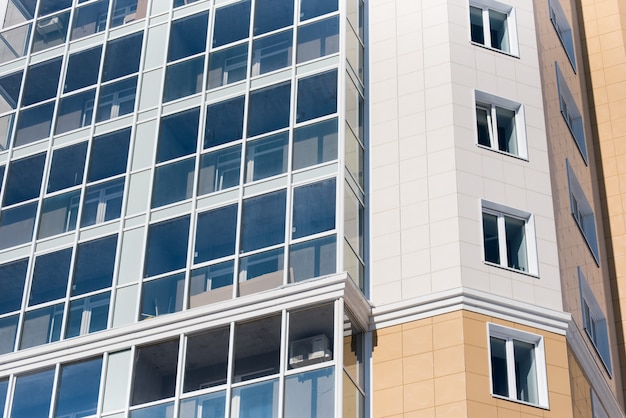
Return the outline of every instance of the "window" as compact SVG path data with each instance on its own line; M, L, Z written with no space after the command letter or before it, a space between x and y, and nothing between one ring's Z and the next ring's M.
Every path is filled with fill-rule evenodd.
M571 27L560 4L560 0L549 0L550 18L562 44L574 71L576 71L576 66L574 48L573 32Z
M57 299L64 298L66 294L72 253L72 249L69 248L58 251L38 256L35 260L35 265L32 280L28 305L32 306Z
M71 40L79 39L104 30L105 29L109 0L100 0L98 1L76 9L74 16L71 35Z
M95 89L80 93L67 97L61 99L60 101L55 130L55 134L59 134L90 125L93 118L93 103L95 96Z
M527 158L527 152L525 138L525 130L523 112L523 108L520 104L485 93L475 91L476 101L477 141L479 145L487 147L492 149L524 158Z
M136 91L137 77L136 76L118 82L106 85L101 88L96 117L96 122L99 122L132 113L134 109ZM92 112L93 102L86 102L85 107L84 114L87 115Z
M209 62L208 83L208 88L211 89L237 82L245 79L246 75L248 48L248 43L244 43L239 45L217 51L210 54Z
M137 348L135 355L132 392L131 397L131 405L135 405L143 403L171 397L175 395L177 362L179 347L179 341L176 339L149 346L141 347ZM147 415L150 416L160 416L158 415Z
M296 110L296 122L298 123L335 113L337 110L337 71L335 70L304 78L298 80L298 96Z
M296 239L334 229L335 223L336 179L331 179L299 187L294 189L293 202L292 239Z
M298 128L294 132L293 159L293 169L295 170L330 161L337 159L338 128L337 119L333 119Z
M126 171L131 129L129 128L94 138L92 142L91 153L89 165L88 181L92 182L123 173Z
M241 232L241 252L251 251L284 242L285 236L285 217L286 191L282 190L251 198L243 201L243 208Z
M254 40L252 54L252 59L251 76L256 76L292 65L292 53L293 35L292 30L288 30Z
M69 57L67 67L64 88L64 92L68 92L92 85L97 84L99 72L102 46L79 52L74 54Z
M583 326L586 333L596 350L601 360L610 376L612 375L612 369L606 317L596 299L580 267L578 267L578 277L580 289L581 305Z
M141 311L140 320L143 320L163 315L181 311L183 307L183 297L185 278L185 273L180 273L175 275L148 281L144 283L142 292Z
M173 64L168 66L166 72L164 94L163 99L165 102L170 101L197 93L201 90L203 77L204 65L204 57L200 56L185 61Z
M557 63L555 62L556 73L559 96L560 111L569 129L585 163L587 163L587 155L584 128L582 115L570 90L564 77L559 68Z
M245 97L241 96L207 106L205 131L204 140L204 149L241 139L243 135L244 107Z
M52 160L48 182L47 191L49 193L82 184L85 162L85 158L87 150L87 142L83 142L78 144L54 150Z
M279 29L293 24L294 14L294 0L264 0L255 2L254 25L253 29L254 35L258 35Z
M566 160L570 198L571 212L597 264L599 265L599 251L596 230L594 212L585 195L568 160Z
M197 54L205 51L206 43L206 37L208 25L208 12L204 12L174 21L171 25L168 53L168 62L173 61Z
M269 132L289 126L290 114L289 110L290 106L290 101L291 87L290 82L286 82L254 91L250 93L248 118L248 137L252 137L258 135Z
M540 406L547 407L548 402L544 345L543 337L525 332L489 323L488 326L491 380L491 390L493 395Z
M152 200L152 208L160 207L169 204L191 198L193 192L193 188L195 168L195 158L189 158L184 160L161 166L156 168L154 182Z
M22 71L1 77L0 78L0 113L16 109L19 96L23 73Z
M149 229L145 269L144 277L153 276L182 268L186 265L188 241L190 219L188 215L178 218L151 225Z
M39 19L37 21L33 35L34 40L33 41L32 52L41 51L54 46L59 45L65 42L66 38L70 14L68 10L67 12Z
M54 107L54 101L46 103L20 111L17 126L15 138L15 146L19 146L31 143L49 137L51 125L53 119Z
M56 58L48 61L30 66L27 73L22 96L22 106L30 105L52 98L56 96L62 62L62 58Z
M109 221L120 217L123 198L124 186L124 178L114 180L87 187L83 204L83 210L81 218L81 227L84 227ZM78 207L78 198L73 203Z
M200 164L200 168L198 190L198 195L202 195L236 186L240 183L241 149L239 145L202 155Z
M485 262L537 275L537 267L536 254L534 250L534 231L533 218L530 214L488 202L483 202L482 214L484 257Z
M300 21L305 20L322 15L336 11L338 8L338 0L301 0L300 9Z
M3 205L7 206L25 201L39 196L40 192L46 154L42 153L15 161L12 161L9 167L4 197Z
M213 40L213 47L217 47L223 45L249 37L250 14L251 4L250 0L245 0L237 3L216 9L215 14L215 18Z
M470 5L470 19L471 41L478 44L514 55L518 55L517 44L517 36L514 24L515 20L515 11L512 7L505 4L490 0L484 0Z
M338 52L339 48L339 18L336 16L299 27L297 37L298 41L296 57L297 63L301 63Z
M196 108L189 110L164 117L161 120L158 138L157 163L166 161L196 152L200 109Z
M237 210L238 206L235 204L205 212L198 215L194 259L194 263L200 263L235 254L235 250L237 219Z
M288 158L288 150L289 136L287 131L279 134L248 142L247 145L246 156L245 181L250 182L281 174L287 172Z
M609 418L608 414L601 403L595 391L590 387L591 396L592 418Z
M134 73L139 70L143 36L143 31L135 34L111 41L107 44L102 77L103 82L108 81Z
M97 411L102 365L102 358L98 358L92 360L65 365L61 366L58 384L55 414L54 418L77 417L85 417L94 416Z

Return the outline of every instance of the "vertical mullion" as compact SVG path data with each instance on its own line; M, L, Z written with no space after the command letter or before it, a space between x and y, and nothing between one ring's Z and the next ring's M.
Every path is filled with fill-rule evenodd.
M487 120L489 139L491 148L497 150L498 146L497 119L495 106L490 103L487 109Z
M506 360L508 381L509 397L513 399L517 399L516 374L515 366L514 345L513 347L514 340L508 337L505 344L506 350Z
M483 6L484 7L482 10L483 26L484 34L483 32L484 40L484 45L487 47L491 48L492 46L490 27L489 16L489 10L488 8Z
M506 233L505 216L501 213L497 213L498 238L500 261L500 265L505 267L509 267L508 264L508 258L506 237Z

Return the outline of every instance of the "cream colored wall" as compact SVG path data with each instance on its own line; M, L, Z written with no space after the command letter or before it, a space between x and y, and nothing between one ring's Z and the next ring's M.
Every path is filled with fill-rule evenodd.
M504 417L519 418L540 417L563 418L572 416L572 411L566 342L563 336L531 328L466 311L458 311L450 313L377 330L373 355L373 416L377 418L388 417L406 417L417 418ZM550 411L492 397L490 393L488 344L486 322L491 322L544 336Z
M620 306L616 316L622 379L626 376L626 355L623 332L626 318L626 132L626 2L615 0L583 0L579 11L583 24L588 60L586 75L594 112L592 129L596 137L596 160L600 168L599 177L603 182L603 188L599 189L605 215L604 225L607 235L606 251L608 262L612 265L611 277L613 293L613 302Z

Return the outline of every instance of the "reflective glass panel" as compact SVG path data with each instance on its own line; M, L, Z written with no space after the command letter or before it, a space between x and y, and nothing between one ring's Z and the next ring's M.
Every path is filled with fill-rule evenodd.
M113 220L119 218L121 213L125 181L123 177L118 179L113 180L88 187L85 194L81 219L81 227L84 227Z
M93 103L95 96L95 89L67 97L60 100L59 108L55 128L55 134L59 134L90 125L93 118Z
M35 52L41 51L65 43L70 15L69 11L66 12L38 19L35 26L34 37L32 51Z
M302 122L337 112L337 70L327 72L309 77L303 78L298 81L298 94L296 114L296 122Z
M253 44L253 50L251 76L255 76L290 66L292 62L293 30L286 31L271 35L255 40Z
M259 135L268 132L287 127L290 119L290 101L291 87L290 82L284 83L257 90L250 93L248 120L248 137Z
M286 190L279 191L248 199L243 201L241 250L246 252L284 242L285 227L286 195Z
M58 393L56 402L55 417L59 418L64 417L68 417L91 416L96 414L100 384L100 379L102 367L102 358L99 358L78 363L62 365L60 375Z
M338 52L339 48L339 17L334 17L299 27L298 29L297 64Z
M64 92L67 92L86 87L97 83L99 72L102 46L89 49L74 54L69 57L67 67L64 88Z
M138 347L135 353L135 365L131 399L131 405L135 405L175 396L176 376L179 341L177 339L148 346ZM151 418L160 415L142 415L142 417Z
M198 191L198 195L202 195L236 186L239 184L240 177L241 155L241 146L236 146L201 155Z
M237 209L238 205L235 204L205 212L198 215L197 223L195 249L194 256L194 263L199 263L231 255L235 253L235 246L237 223Z
M338 7L338 0L301 0L300 9L300 19L301 21L336 11L337 11Z
M76 226L78 211L78 205L80 197L80 189L70 192L45 199L42 206L40 223L39 227L38 238L44 238L74 230Z
M235 416L242 418L268 418L278 416L278 379L273 380L240 387L233 389L232 396L231 410Z
M182 311L184 298L183 296L185 281L185 274L181 273L176 275L144 282L143 287L143 291L140 320L150 319L162 315Z
M336 183L335 179L331 179L296 188L294 192L292 238L294 239L336 228L335 227L335 212L336 190Z
M190 418L223 417L225 416L225 406L226 400L225 391L214 393L186 399L181 402L179 418Z
M246 183L281 174L287 172L288 158L289 133L286 132L246 143Z
M66 329L66 338L69 338L94 332L106 329L107 325L109 308L110 292L99 294L71 301L68 322Z
M211 89L246 79L246 74L248 50L248 43L239 45L217 51L210 54L209 62L208 83L208 88Z
M10 205L34 198L39 196L41 187L41 183L46 154L42 153L37 155L13 161L9 167L8 176L6 184L4 199L4 206Z
M285 387L285 418L321 418L332 417L334 413L334 368L327 368L325 369L312 371L290 376L286 378Z
M233 379L236 383L280 372L279 371L280 346L281 328L281 315L276 315L271 317L239 324L236 325Z
M149 229L146 260L144 277L152 276L185 267L186 263L190 220L189 216L186 216L151 225Z
M227 261L222 263L201 268L192 271L191 275L189 297L189 308L206 305L220 301L231 299L233 292L232 288L234 272L234 261Z
M239 295L243 296L267 290L276 288L283 285L284 267L284 250L283 247L241 258L239 268Z
M72 248L62 250L36 257L30 292L29 306L65 297L67 288L72 252Z
M258 35L288 26L293 25L294 13L294 0L257 0L255 3L254 30L254 35Z
M38 206L37 202L36 202L2 211L0 215L0 250L31 241L34 227L35 218Z
M216 9L215 14L215 18L213 40L213 47L217 47L223 45L239 40L247 38L249 34L250 16L250 0L244 0L232 5L227 6Z
M126 170L131 130L130 128L100 136L93 139L89 167L88 181L95 181L119 174L124 173Z
M197 93L201 91L202 85L204 66L204 57L200 56L183 62L176 63L168 66L166 72L164 94L164 101L170 101Z
M63 317L64 303L32 311L26 312L23 327L20 349L24 349L57 341L60 339L61 328Z
M28 264L28 259L24 259L6 264L0 266L0 286L2 289L2 293L0 299L0 314L11 312L20 309L22 302L22 298Z
M54 150L52 160L48 182L47 192L52 192L77 185L82 183L85 164L85 158L87 150L87 142L83 142L78 144Z
M46 138L50 135L50 129L53 118L54 106L54 102L50 102L35 107L20 111L17 126L17 130L15 136L15 146L20 146Z
M238 97L207 106L206 120L204 142L204 149L205 149L242 138L243 132L243 123L245 96Z
M55 59L32 65L28 69L24 88L22 96L22 106L26 106L52 98L56 96L62 62L62 58L55 58Z
M199 334L187 337L187 352L185 360L185 374L183 392L189 392L204 389L226 383L228 363L229 347L229 341L230 327L225 327L207 333ZM222 409L224 405L224 401L222 399Z
M152 207L154 208L191 198L193 191L195 167L195 158L190 158L185 160L176 162L162 166L156 168L152 199Z
M168 54L168 62L173 61L205 51L206 45L206 39L208 24L208 12L204 12L174 21L171 24L169 45Z
M53 369L28 375L18 376L16 380L11 411L11 418L47 418L49 413L55 371Z
M101 0L76 9L75 11L70 39L73 40L79 39L104 30L106 26L108 8L109 0Z
M200 108L195 108L190 110L167 116L161 119L158 139L157 162L162 162L196 152L199 117Z
M22 71L1 77L0 78L0 114L14 109L16 109L20 91L23 73Z
M293 168L295 170L337 159L337 148L338 134L337 119L321 122L296 129L294 133Z
M336 272L336 240L335 236L331 236L291 245L290 248L289 259L290 273L294 282L297 282L334 273Z
M137 77L132 77L122 81L107 85L101 88L96 119L96 123L128 114L133 112L135 104Z
M26 55L28 49L30 38L30 34L32 23L30 23L4 31L0 33L0 64Z
M111 286L115 262L115 256L117 244L117 235L113 235L108 237L82 243L78 245L75 264L71 295L74 296L105 288Z
M107 45L105 56L102 78L103 82L107 81L137 72L139 68L143 36L143 31L135 34L111 41Z
M288 365L289 369L304 367L310 365L332 360L333 358L334 314L334 304L327 304L322 306L289 312L289 358Z
M19 318L19 314L13 316L7 317L0 319L0 354L4 354L12 352L14 350L15 340ZM2 395L0 392L0 413L3 409L4 405L4 400L2 400Z

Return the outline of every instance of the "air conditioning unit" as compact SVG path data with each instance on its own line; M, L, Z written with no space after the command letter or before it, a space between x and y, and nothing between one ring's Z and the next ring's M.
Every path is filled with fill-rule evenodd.
M50 19L41 20L37 23L36 28L37 32L44 37L54 32L62 32L63 28L63 23L58 16L56 16Z
M322 334L290 342L289 366L294 367L303 367L312 364L323 362L332 358L332 353L330 349L330 343L328 337Z

